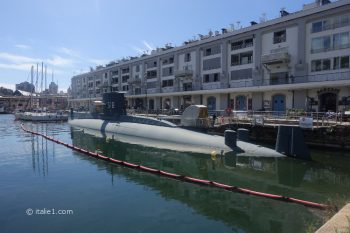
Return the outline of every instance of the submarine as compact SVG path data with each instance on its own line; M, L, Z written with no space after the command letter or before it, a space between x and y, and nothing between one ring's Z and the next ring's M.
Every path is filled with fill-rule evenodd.
M96 118L90 119L74 119L73 111L71 109L71 118L68 122L71 126L82 130L86 133L99 137L103 137L129 143L165 149L188 152L194 152L210 154L215 152L223 154L232 153L242 156L273 157L284 157L284 154L272 149L247 142L240 139L235 131L231 130L226 130L224 136L212 135L183 128L165 120L142 116L130 115L126 114L126 107L124 93L113 92L113 93L103 93L103 113Z

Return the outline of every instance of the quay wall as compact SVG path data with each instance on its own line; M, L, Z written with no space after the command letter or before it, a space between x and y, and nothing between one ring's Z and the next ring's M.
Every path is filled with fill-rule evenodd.
M333 149L350 150L350 126L346 125L340 125L336 126L319 127L312 129L303 129L303 132L306 143L309 147L326 148ZM278 130L278 126L274 125L266 125L262 126L258 125L253 125L245 123L236 123L234 124L228 124L217 127L211 129L211 133L219 134L223 134L226 129L231 129L236 130L239 128L245 128L249 130L250 140L262 143L275 144Z

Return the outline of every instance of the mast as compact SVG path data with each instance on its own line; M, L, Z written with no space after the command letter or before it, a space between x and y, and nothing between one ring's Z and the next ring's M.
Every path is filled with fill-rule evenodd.
M41 74L41 94L43 91L43 75L44 77L43 70L43 63L42 61Z
M39 77L38 70L38 64L37 62L36 75L36 84L35 82L36 93L38 90L38 75Z
M44 91L46 91L47 87L47 67L45 64L45 87Z
M32 101L33 93L33 88L31 88L30 97L30 110L32 110L33 104L33 99ZM31 69L31 87L33 87L33 81L34 71L34 67L32 64ZM35 88L34 89L35 91Z

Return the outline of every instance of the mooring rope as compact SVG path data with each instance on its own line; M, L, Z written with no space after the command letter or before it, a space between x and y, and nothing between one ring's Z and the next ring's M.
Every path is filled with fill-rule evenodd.
M92 157L103 160L126 167L145 172L151 173L170 178L185 182L193 183L203 185L205 186L218 188L233 192L237 192L250 195L268 198L271 199L288 202L299 204L309 207L314 208L325 210L332 208L329 205L312 202L284 196L280 195L264 193L251 190L234 186L224 184L212 181L200 179L167 172L160 170L147 167L140 165L134 164L104 156L100 153L92 152L58 140L46 135L25 128L23 124L21 124L21 128L26 132L43 137L46 139L62 145L67 147L73 150Z

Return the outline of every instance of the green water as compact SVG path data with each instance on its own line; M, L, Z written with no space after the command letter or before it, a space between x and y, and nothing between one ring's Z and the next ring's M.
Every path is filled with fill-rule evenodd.
M303 206L205 187L178 181L121 167L74 152L65 147L21 131L20 122L14 121L13 115L0 115L0 232L140 232L306 232L311 226L319 227L327 214L323 211L307 208ZM313 151L314 162L301 161L288 158L261 158L229 156L213 160L209 154L184 153L129 144L90 135L70 127L67 123L59 124L39 124L25 123L25 127L54 136L65 142L91 150L99 149L108 156L166 171L220 182L265 192L284 195L316 202L336 204L339 208L350 199L350 159L334 152ZM30 208L34 213L29 215L25 212ZM55 214L44 212L54 209Z

